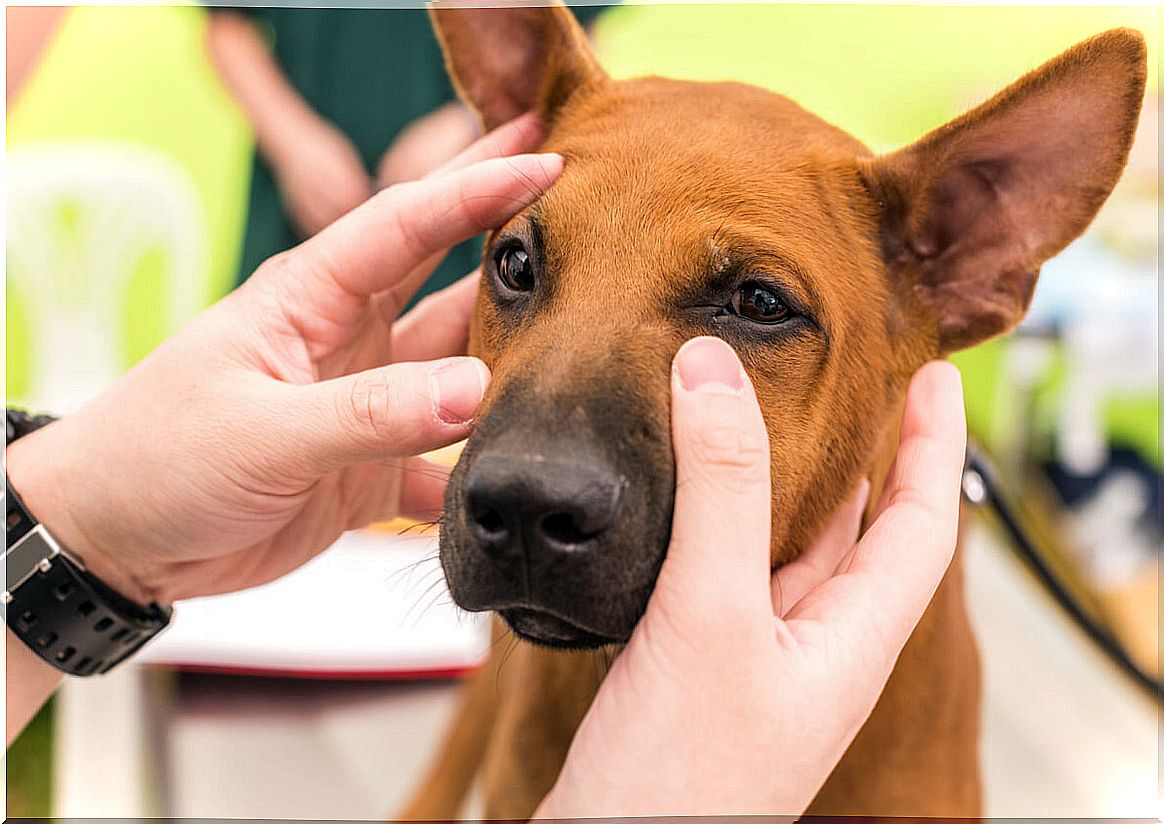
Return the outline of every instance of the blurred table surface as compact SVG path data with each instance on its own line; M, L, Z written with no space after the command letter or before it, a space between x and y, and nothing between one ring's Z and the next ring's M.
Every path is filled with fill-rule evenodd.
M140 668L103 681L74 682L63 697L57 816L108 816L158 814L188 817L316 818L345 819L383 818L401 803L416 782L456 705L457 682L362 682L185 674L153 684ZM1158 810L1158 715L1156 706L1121 677L1063 616L992 534L976 526L966 546L969 599L984 659L983 771L991 817L1155 817ZM82 747L69 746L69 725L79 712L112 706L111 697L134 691L153 714L119 723L114 711L105 722L121 725L120 734L146 741L147 763L123 768L111 757L86 758Z

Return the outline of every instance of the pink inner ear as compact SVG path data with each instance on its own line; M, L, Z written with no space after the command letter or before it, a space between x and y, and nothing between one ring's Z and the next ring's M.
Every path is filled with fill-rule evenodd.
M491 129L527 111L539 108L544 116L551 113L545 110L564 101L572 87L601 72L589 50L584 34L570 11L557 2L548 1L540 5L518 5L499 7L454 6L447 4L434 6L432 15L451 73L461 95L481 116L486 129Z
M1058 84L1042 88L967 129L949 144L941 173L934 188L925 238L931 255L959 240L1006 244L1013 263L1035 267L1061 249L1087 224L1115 181L1124 151L1123 100L1095 82L1078 85Z
M882 162L885 175L900 189L905 211L902 238L913 254L917 276L938 319L943 351L951 351L1004 331L1017 323L1028 306L1039 266L1077 236L1092 219L1112 189L1125 162L1144 86L1143 56L1132 34L1118 32L1094 38L1031 74L990 101Z

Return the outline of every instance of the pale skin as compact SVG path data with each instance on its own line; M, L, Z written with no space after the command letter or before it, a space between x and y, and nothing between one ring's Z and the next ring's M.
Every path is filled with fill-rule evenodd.
M414 122L401 133L380 159L375 176L368 174L352 141L311 107L286 78L259 31L244 15L220 9L210 16L207 38L208 53L223 82L251 124L259 151L273 170L289 216L304 238L311 236L369 198L373 192L393 184L421 178L468 146L480 133L474 118L458 103L449 104Z
M463 356L477 284L472 276L396 317L449 246L502 222L540 196L563 170L558 155L520 155L541 140L537 123L529 115L498 129L422 181L390 188L295 249L266 262L244 286L205 312L84 409L16 442L6 451L9 476L31 510L98 576L141 604L229 591L275 579L322 551L343 531L400 513L430 516L439 507L447 474L415 455L466 437L489 377L482 362ZM750 383L732 349L716 338L696 338L677 353L673 373L673 437L678 479L672 544L648 609L584 720L557 784L537 814L544 817L739 812L798 813L806 807L872 708L898 654L931 597L953 553L965 429L958 373L947 363L928 364L915 376L907 400L900 453L871 527L856 540L867 487L863 483L799 560L768 576L770 476L766 433ZM7 742L11 741L59 684L59 674L7 633Z

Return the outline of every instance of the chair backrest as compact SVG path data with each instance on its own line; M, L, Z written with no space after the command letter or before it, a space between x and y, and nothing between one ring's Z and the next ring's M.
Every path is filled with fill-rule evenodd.
M140 324L165 335L194 315L204 303L206 230L202 210L188 176L168 157L142 147L111 142L61 141L14 149L7 154L7 288L9 299L19 303L27 335L13 344L26 347L25 360L29 372L28 391L16 400L36 408L64 412L81 405L131 365L126 342ZM143 292L156 299L133 300L134 292Z

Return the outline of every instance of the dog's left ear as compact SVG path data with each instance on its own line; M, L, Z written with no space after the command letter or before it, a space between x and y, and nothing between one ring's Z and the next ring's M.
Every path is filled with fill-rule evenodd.
M537 0L490 6L488 0L435 0L430 7L430 16L443 49L449 72L462 99L478 112L487 131L529 110L537 110L546 124L552 122L554 114L578 88L607 78L593 55L582 27L561 0Z
M1006 331L1017 324L1028 307L1041 264L1082 232L1111 192L1126 162L1147 80L1144 38L1132 29L1108 31L1078 45L1013 84L997 96L904 149L871 161L865 170L869 186L882 205L883 254L895 285L914 294L936 321L940 353L947 354Z

